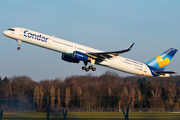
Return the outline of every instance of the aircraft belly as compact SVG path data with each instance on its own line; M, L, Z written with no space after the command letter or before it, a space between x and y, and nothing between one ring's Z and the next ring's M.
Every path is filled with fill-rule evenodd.
M100 63L98 64L101 65L106 66L117 70L121 70L120 71L134 74L138 75L151 76L152 76L152 75L149 69L145 67L147 66L145 65L144 64L143 68L135 66L135 64L129 65L130 64L126 64L122 62L124 60L119 59L116 59L112 60L107 60ZM146 72L145 70L144 68L146 68Z
M133 70L132 67L126 66L122 64L118 64L120 63L116 60L108 60L104 61L98 64L100 65L109 67L114 69L119 70L123 72L133 73L134 74L138 74L139 75L138 71L137 70Z

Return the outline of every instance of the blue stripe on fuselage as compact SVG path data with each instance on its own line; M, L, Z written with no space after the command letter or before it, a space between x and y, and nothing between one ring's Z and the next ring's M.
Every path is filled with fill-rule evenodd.
M148 65L146 66L148 66L150 70L152 75L156 77L159 76L161 75L159 74L158 74L152 71L161 71L161 70L154 68Z

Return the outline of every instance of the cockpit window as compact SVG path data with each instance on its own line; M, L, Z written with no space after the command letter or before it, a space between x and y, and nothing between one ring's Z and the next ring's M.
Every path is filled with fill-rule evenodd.
M11 28L7 30L14 31L16 30Z

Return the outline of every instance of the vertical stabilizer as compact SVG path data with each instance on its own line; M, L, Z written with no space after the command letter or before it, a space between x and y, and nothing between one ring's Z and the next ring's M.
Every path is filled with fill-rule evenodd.
M177 51L177 49L171 48L170 49L161 54L157 56L153 59L146 63L145 64L149 66L158 70L163 71L167 66L170 62L173 57Z

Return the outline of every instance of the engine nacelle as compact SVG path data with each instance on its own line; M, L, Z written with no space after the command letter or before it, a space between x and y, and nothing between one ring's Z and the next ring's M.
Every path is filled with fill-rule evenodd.
M73 58L63 53L61 59L62 57L62 60L69 62L75 63L79 63L80 60Z
M88 55L85 54L77 51L74 51L73 56L73 58L84 61L88 61Z

